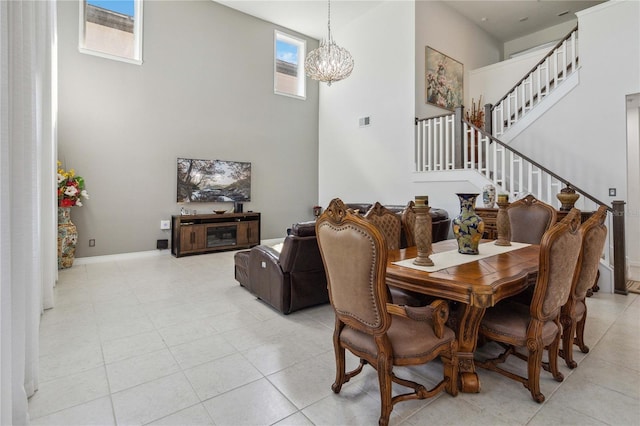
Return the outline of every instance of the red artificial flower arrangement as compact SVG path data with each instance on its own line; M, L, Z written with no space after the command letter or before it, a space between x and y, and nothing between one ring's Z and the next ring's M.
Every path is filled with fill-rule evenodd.
M67 171L60 167L62 162L58 161L58 169L57 173L58 187L57 193L58 199L58 206L62 207L83 206L81 199L89 199L89 195L85 189L85 184L84 179L80 176L76 176L74 168Z

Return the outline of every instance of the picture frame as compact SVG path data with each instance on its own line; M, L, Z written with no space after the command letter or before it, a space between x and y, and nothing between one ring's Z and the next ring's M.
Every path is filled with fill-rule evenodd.
M452 111L457 107L462 105L463 95L463 83L464 69L462 63L437 50L427 46L425 48L425 97L426 103Z

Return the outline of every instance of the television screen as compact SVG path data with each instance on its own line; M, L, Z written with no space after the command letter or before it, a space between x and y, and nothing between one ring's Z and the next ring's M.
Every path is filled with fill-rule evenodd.
M251 179L251 163L219 160L206 160L177 158L177 203L194 202L241 202L250 201Z

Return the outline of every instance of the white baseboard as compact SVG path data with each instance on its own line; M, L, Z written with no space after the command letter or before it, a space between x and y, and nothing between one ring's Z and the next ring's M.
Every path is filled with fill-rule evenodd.
M640 262L627 260L627 279L630 280L636 281L640 281Z
M612 268L601 260L599 268L600 276L598 282L599 291L603 293L607 293L611 294L614 293L614 272Z
M162 250L152 250L148 251L124 253L108 255L75 258L74 263L78 265L101 263L122 260L127 260L139 258L144 258L162 256L171 256L171 249L164 249ZM260 244L271 246L273 246L279 243L283 242L284 238L277 238L262 240Z
M99 263L140 258L144 258L160 256L169 256L172 254L168 248L163 250L157 250L138 252L124 253L108 255L97 256L77 258L74 260L74 264L78 264L78 265Z

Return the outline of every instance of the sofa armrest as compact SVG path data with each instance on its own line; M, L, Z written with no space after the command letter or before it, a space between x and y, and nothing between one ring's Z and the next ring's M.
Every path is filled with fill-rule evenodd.
M290 291L289 274L283 271L279 259L280 253L268 246L261 245L252 248L249 257L249 278L251 284L249 290L256 296L280 311L286 313L289 311Z
M267 259L272 262L279 263L280 252L272 247L265 245L259 245L252 248L250 251L254 253L254 257L258 255Z

